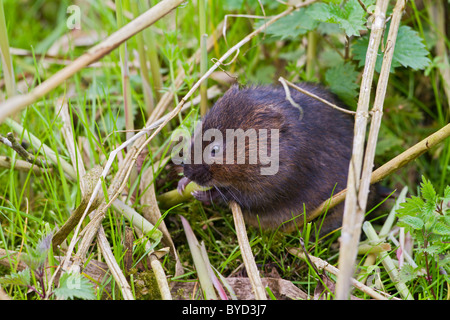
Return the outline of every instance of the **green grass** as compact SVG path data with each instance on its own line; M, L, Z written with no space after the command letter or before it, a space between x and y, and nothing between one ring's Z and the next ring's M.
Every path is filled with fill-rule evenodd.
M12 118L56 153L58 162L51 172L39 175L0 168L0 248L22 253L36 246L41 236L65 222L71 212L81 201L79 174L74 180L63 174L61 160L71 161L61 130L62 124L54 104L57 98L70 94L69 107L75 141L82 151L87 169L105 163L111 151L126 140L123 103L122 78L119 49L99 60L103 66L86 68L49 94ZM399 68L390 77L375 165L381 165L449 122L450 114L438 69L430 67L428 71ZM199 22L206 17L205 31L209 36L228 13L263 15L259 4L247 1L208 1L200 13L195 3L189 2L156 23L140 40L156 49L146 59L159 62L162 82L162 91L152 90L155 105L162 92L177 91L172 107L179 101L200 76L200 65L195 65L193 73L188 73L181 88L174 88L174 79L181 70L188 70L187 60L200 48ZM63 67L45 59L46 52L61 37L70 33L65 25L67 17L66 9L70 2L53 0L25 1L3 0L9 43L10 47L29 50L28 56L12 56L17 87L24 88L23 78L31 89ZM315 73L304 62L306 50L301 37L282 41L268 34L258 36L242 48L237 59L221 68L238 79L240 84L261 83L276 83L280 75L292 81L325 81L325 72L340 58L328 44L334 42L343 51L343 44L331 36L325 41L319 35ZM192 200L172 209L165 219L185 268L185 275L172 281L194 281L197 277L178 214L188 219L199 241L204 241L212 265L225 277L240 270L242 262L230 211L221 208L204 206ZM282 278L290 281L312 296L320 279L306 263L288 253L286 247L300 247L299 240L305 233L286 234L279 231L264 231L249 227L248 236L257 264L266 272L276 270ZM412 195L417 195L422 175L428 178L441 195L450 181L450 139L441 144L383 181L383 185L398 190L407 185ZM101 1L86 0L81 7L81 31L97 34L101 40L117 29L116 13ZM130 71L129 81L135 128L143 127L148 111L140 70L130 64L139 63L134 53L142 49L134 38L127 42L128 59ZM406 283L416 299L448 299L449 279L434 268L431 283L422 277ZM256 22L252 19L228 17L227 44L220 38L208 54L208 67L212 66L211 58L217 58L254 29ZM167 156L167 145L172 131L178 127L181 119L189 128L199 112L197 105L193 113L177 116L148 146L149 155L144 160L144 167L153 166L152 160ZM123 269L125 249L123 242L127 221L109 208L103 225L116 260ZM402 21L418 31L431 49L436 42L435 27L426 10L411 6L411 12ZM311 235L305 245L311 254L336 265L339 253L337 240L339 232L320 242ZM178 182L170 168L162 166L155 177L156 194L175 189ZM135 235L133 258L139 273L149 267L144 243ZM40 299L22 287L13 285L1 285L14 300ZM59 57L70 61L84 53L89 47L76 46L72 41L67 49L60 52ZM101 283L98 298L123 299L117 287L109 293L102 289L109 283L115 288L115 281L110 276ZM381 280L386 291L397 297L396 289L378 260ZM282 4L263 1L267 17L285 10ZM166 256L162 261L167 275L174 275L175 263L172 256ZM0 143L0 156L7 156L14 160L20 158L13 150ZM0 266L0 277L17 270L17 262L10 260L9 266ZM127 14L136 10L130 6L128 1L122 0L124 23L128 22ZM27 150L42 157L40 145L34 144ZM99 259L98 247L92 246L89 259ZM14 130L4 122L0 127L1 135ZM224 92L227 87L209 78L208 87L218 84ZM6 88L4 84L0 88L0 100L4 99ZM17 139L30 141L26 135L16 132ZM130 203L139 213L143 206L138 203ZM154 85L156 76L152 69L150 81ZM380 214L385 215L390 210L391 202ZM115 160L111 172L117 172L118 164ZM369 298L355 289L354 295ZM366 256L358 256L361 266ZM137 188L130 180L128 188ZM377 228L380 219L372 222ZM420 267L425 261L415 261ZM429 57L434 59L434 50ZM390 257L396 258L393 250ZM19 94L27 91L26 86Z

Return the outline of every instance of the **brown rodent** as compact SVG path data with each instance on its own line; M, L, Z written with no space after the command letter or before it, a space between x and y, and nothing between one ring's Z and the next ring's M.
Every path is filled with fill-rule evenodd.
M202 120L202 130L196 134L203 133L210 129L217 129L222 133L224 141L201 141L201 151L207 150L199 163L183 163L184 177L177 186L180 192L191 180L200 185L214 187L208 191L195 192L194 197L205 202L217 202L234 200L240 205L247 223L265 228L276 228L280 226L283 231L293 231L296 225L304 223L303 212L307 215L322 202L346 187L348 169L351 153L353 134L353 117L293 89L290 90L292 98L301 108L302 112L287 100L284 87L260 86L241 88L235 85L224 94ZM268 129L268 136L257 136L257 140L246 139L245 148L239 148L236 139L234 143L234 163L226 162L226 153L232 149L230 140L225 139L227 129L255 129L257 133L262 129ZM267 141L268 155L278 151L278 171L274 174L261 174L261 169L268 166L259 155L256 163L250 164L250 152L254 151L262 140ZM328 212L319 233L324 234L342 225L342 206L338 206ZM342 107L342 103L326 90L319 86L307 83L298 85L318 96ZM278 129L279 150L273 142L271 129ZM235 163L240 152L245 151L245 164ZM191 162L194 160L194 138L192 138ZM222 159L223 164L210 162L218 157ZM297 224L291 220L296 215Z

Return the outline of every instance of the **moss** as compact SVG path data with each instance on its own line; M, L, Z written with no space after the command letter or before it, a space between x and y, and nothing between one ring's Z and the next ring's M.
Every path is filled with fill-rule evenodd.
M159 289L157 281L153 271L148 269L147 271L141 272L135 275L134 280L134 284L135 290L136 300L161 300L162 298Z

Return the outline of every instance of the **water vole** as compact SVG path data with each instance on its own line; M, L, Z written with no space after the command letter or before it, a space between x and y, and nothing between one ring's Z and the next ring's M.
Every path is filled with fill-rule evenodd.
M181 191L191 180L202 186L212 186L212 190L193 193L196 198L205 202L215 202L235 200L242 207L245 221L254 226L260 225L264 228L274 228L281 226L282 230L291 231L296 227L293 221L286 222L296 216L300 225L303 221L303 212L307 214L328 198L346 187L348 169L351 153L353 134L353 118L349 115L330 107L319 101L295 90L290 90L293 100L302 107L303 113L287 100L283 87L261 86L242 88L232 86L201 121L202 125L192 139L190 159L183 164L184 176L179 183L178 187ZM342 206L338 206L328 212L320 233L323 234L341 226L342 220ZM342 103L326 90L319 86L311 84L300 84L299 86L325 99L342 107ZM204 136L211 129L217 133L214 138ZM243 137L238 135L227 135L231 132L245 133ZM194 152L199 149L201 153L200 157L195 158ZM233 154L231 158L226 158L231 150ZM241 155L244 163L237 162ZM238 139L243 139L244 143L239 144Z

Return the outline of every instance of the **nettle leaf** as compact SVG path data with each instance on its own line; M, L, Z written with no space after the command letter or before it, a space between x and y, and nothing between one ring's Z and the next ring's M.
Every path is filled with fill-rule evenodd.
M419 34L408 26L400 26L398 32L390 72L394 72L395 68L402 66L407 68L410 67L415 70L423 70L432 62L427 56L429 53L424 44L422 39ZM357 40L352 46L352 50L353 58L359 62L359 67L362 67L365 63L366 54L369 40L369 34ZM380 72L382 63L383 53L379 50L375 68L377 72ZM387 29L384 38L387 39L387 34L388 30Z
M419 197L414 196L410 198L407 198L405 202L400 204L400 208L397 211L397 213L400 217L406 215L417 215L421 213L425 203L423 199Z
M287 16L282 18L271 25L266 29L266 33L274 37L279 37L281 40L291 38L296 38L307 33L307 32L316 28L319 22L307 13L310 8L301 8L301 9L292 13ZM265 23L261 21L255 24L258 27Z
M399 226L408 226L415 230L421 230L424 225L424 221L421 219L420 218L408 215L407 215L400 217L398 222Z
M422 252L426 252L428 254L433 255L438 254L442 252L443 248L442 244L436 244L428 246L425 248L423 248L417 249Z
M343 6L339 3L318 3L312 6L308 12L311 16L320 21L325 22L338 24L341 29L345 32L347 36L359 36L361 30L365 30L367 29L365 25L367 21L365 17L366 13L358 2L357 0L349 0ZM364 4L372 4L373 0L366 0Z
M402 282L406 282L414 280L418 276L419 272L419 268L415 268L409 264L404 264L401 268L399 272L399 277Z
M426 68L431 62L431 61L427 56L429 53L422 39L417 32L408 26L401 26L398 32L397 39L395 47L394 56L395 61L405 67L410 67L415 70L422 70Z
M82 299L91 300L96 298L95 292L92 285L86 278L81 275L77 273L64 273L60 279L60 287L54 290L54 294L59 298L64 299L64 300L77 298Z
M354 65L350 62L343 62L327 70L325 75L325 79L331 91L337 95L343 102L351 106L356 105L356 98L358 94L358 90L359 86L355 81L359 73L356 70Z
M13 273L2 278L0 278L0 284L9 285L14 285L27 286L31 284L31 276L30 269L26 268L25 269L19 272L15 273Z
M50 250L53 234L48 234L50 235L43 236L39 241L36 248L28 248L28 253L21 255L21 259L30 269L35 270L43 267L47 258L48 252Z
M446 203L446 201L450 201L450 185L447 185L444 191L444 195L443 199Z
M448 236L450 235L450 226L444 222L438 221L433 227L432 232L439 235Z
M432 202L436 202L437 198L437 194L430 180L428 180L423 176L422 175L421 191L422 197L426 200Z

